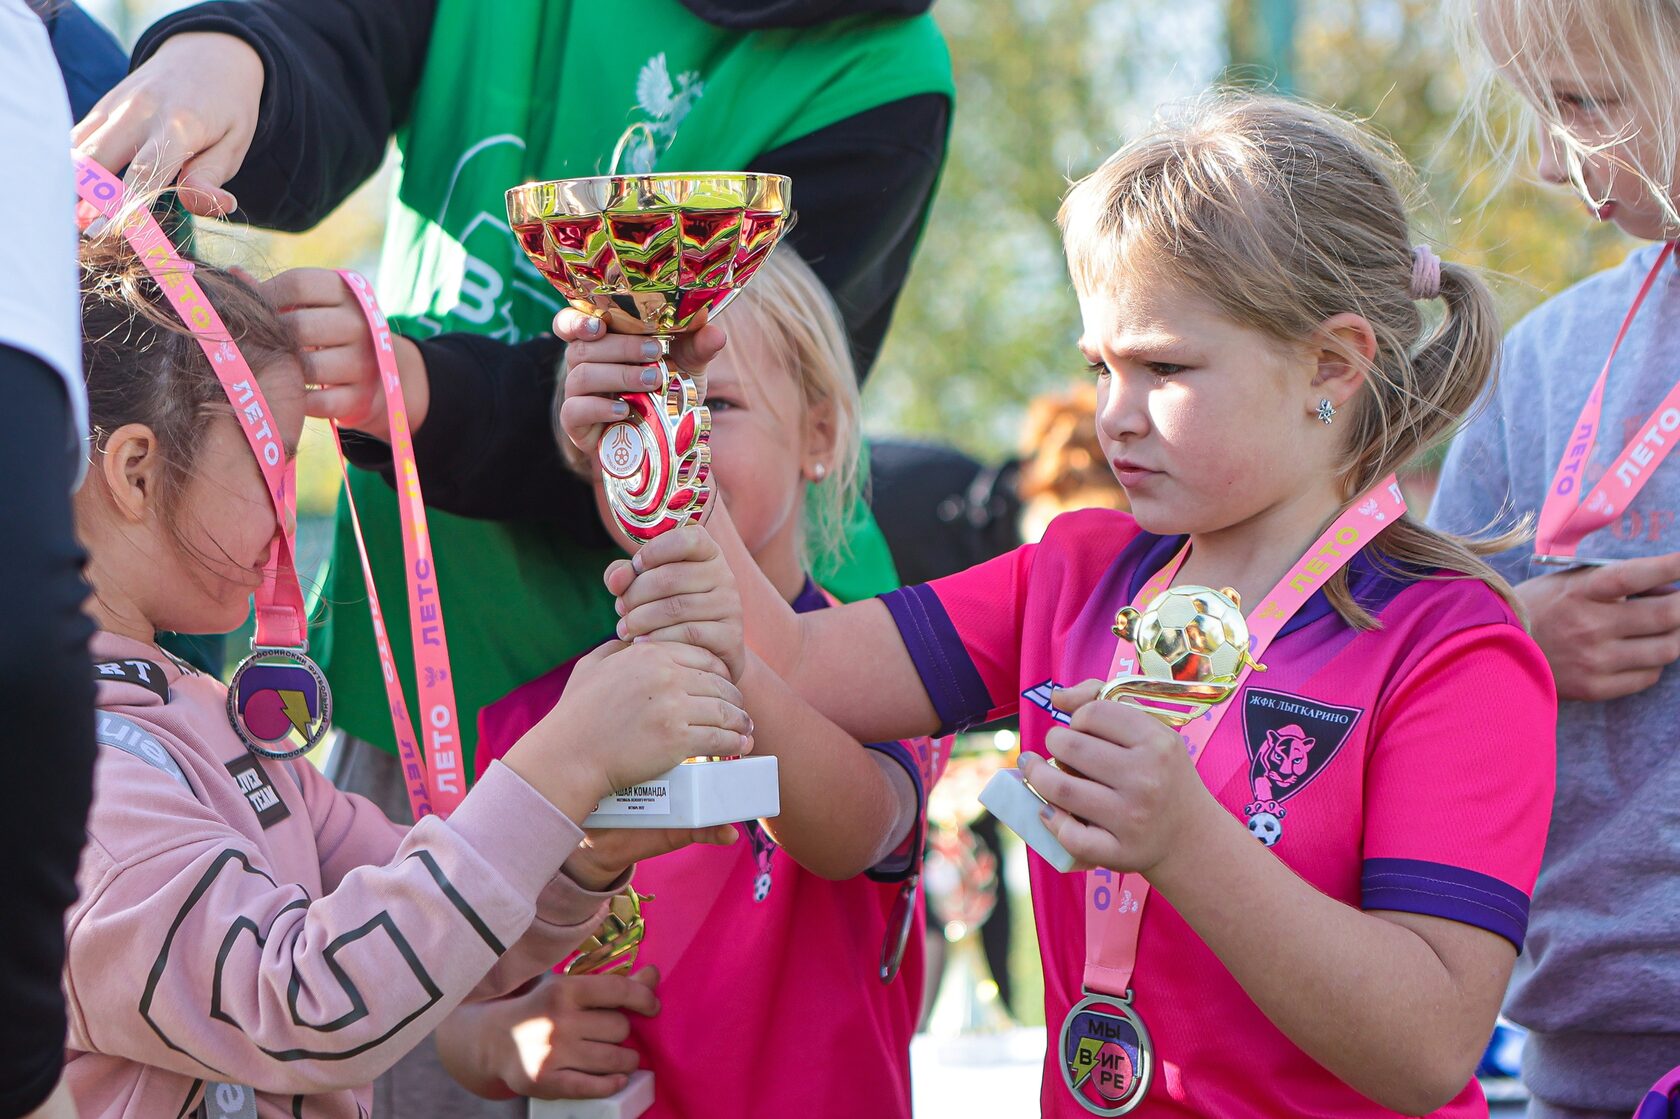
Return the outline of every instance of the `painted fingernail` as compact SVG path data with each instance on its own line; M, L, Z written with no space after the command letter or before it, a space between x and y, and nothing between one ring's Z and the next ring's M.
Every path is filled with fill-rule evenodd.
M648 340L643 342L641 351L643 358L650 361L656 360L662 355L662 350L658 342L653 340Z
M1040 809L1039 814L1040 819L1047 824L1053 819L1055 810L1048 805Z
M621 417L627 416L629 410L628 406L623 400L613 402L611 411L614 416Z
M648 367L641 371L639 379L641 384L650 388L656 386L659 382L660 378L660 374L658 369L654 367Z
M593 336L600 334L604 328L603 322L599 318L591 317L586 320L583 326L583 332L588 335Z

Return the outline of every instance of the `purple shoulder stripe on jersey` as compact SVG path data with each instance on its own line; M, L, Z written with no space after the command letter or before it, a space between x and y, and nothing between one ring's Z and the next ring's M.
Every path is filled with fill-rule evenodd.
M1469 924L1507 938L1521 951L1528 918L1529 898L1525 893L1493 877L1459 867L1427 861L1396 858L1371 858L1364 861L1362 873L1362 908L1392 910L1434 916Z
M983 721L994 704L953 623L934 591L927 584L898 589L879 596L891 614L942 725L934 734L940 737Z

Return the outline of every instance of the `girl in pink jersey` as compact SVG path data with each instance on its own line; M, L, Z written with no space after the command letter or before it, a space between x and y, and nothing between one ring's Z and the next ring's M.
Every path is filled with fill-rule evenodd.
M922 999L922 908L916 890L926 791L943 771L948 743L927 738L864 744L838 730L764 673L746 693L757 752L780 757L782 812L776 819L740 825L745 840L727 848L693 848L639 864L635 886L651 896L639 962L657 977L658 1013L629 1015L595 1007L592 988L601 977L557 975L521 997L466 1009L438 1034L442 1056L463 1083L486 1095L595 1096L615 1092L638 1063L655 1074L651 1119L910 1116L909 1047ZM815 274L785 244L777 250L730 309L731 351L708 369L715 483L732 501L739 536L777 605L800 613L825 611L834 601L808 575L808 548L834 549L859 487L859 394L838 311ZM574 660L521 687L480 713L479 765L500 756L576 684ZM739 615L716 614L696 632L739 654ZM514 1027L535 1017L553 1022L543 1045L517 1045ZM898 974L883 974L884 958L903 952ZM597 485L602 522L616 532Z
M230 722L226 687L174 659L154 643L157 629L220 633L241 624L280 530L274 501L211 363L132 251L112 232L83 246L83 357L93 432L92 466L75 502L77 531L88 552L100 750L78 901L68 915L66 985L71 1020L65 1076L82 1118L204 1115L364 1117L370 1082L466 998L503 994L550 968L588 934L633 852L579 849L579 821L608 790L655 774L688 755L751 746L739 695L715 655L683 644L606 648L580 664L572 690L549 718L514 745L447 820L430 815L410 831L393 826L371 802L337 792L306 761L276 761L247 751ZM191 275L250 363L267 407L266 433L294 454L303 423L304 386L297 346L273 309L243 280L200 262ZM655 698L623 708L626 691Z
M737 582L757 673L772 667L830 718L865 739L937 731L1020 711L1024 775L1048 802L1043 821L1075 860L1070 874L1030 859L1050 1027L1042 1100L1044 1115L1275 1116L1486 1115L1473 1073L1522 938L1551 798L1555 701L1547 666L1512 609L1508 588L1465 543L1407 517L1392 472L1444 435L1490 382L1498 328L1488 293L1474 275L1414 245L1390 159L1348 122L1296 102L1231 95L1210 98L1124 148L1069 193L1060 218L1085 328L1078 348L1099 386L1098 436L1132 511L1089 510L1058 517L1040 542L959 575L820 614L793 615L739 558L725 507L708 527L663 537L608 573L632 637L705 615L703 595ZM1115 614L1170 582L1239 590L1267 672L1246 676L1224 704L1177 733L1133 707L1097 699L1100 681L1127 670L1130 642L1116 648ZM572 401L633 386L626 339L599 341L567 378ZM609 417L605 398L573 409L571 435L588 446ZM578 320L563 314L558 331L578 338Z

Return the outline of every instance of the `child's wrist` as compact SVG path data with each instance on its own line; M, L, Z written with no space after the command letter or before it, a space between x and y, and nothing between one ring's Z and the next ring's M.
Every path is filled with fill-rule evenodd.
M1225 857L1222 853L1234 834L1232 827L1236 822L1229 813L1205 787L1198 783L1181 817L1183 823L1162 858L1143 874L1152 886L1170 897L1206 877L1198 871ZM1238 825L1239 839L1252 843L1252 838Z
M566 861L562 869L580 888L592 893L605 893L624 879L629 868L627 865L616 865L596 857L591 848L585 846L577 849Z
M558 811L579 828L598 802L613 790L603 770L591 759L574 757L569 750L562 765L544 764L532 756L537 750L554 747L540 746L522 739L501 760Z

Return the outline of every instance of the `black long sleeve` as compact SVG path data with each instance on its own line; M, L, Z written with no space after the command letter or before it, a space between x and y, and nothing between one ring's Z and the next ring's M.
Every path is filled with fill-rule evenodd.
M61 378L37 357L0 344L0 383L6 386L7 437L0 441L0 540L0 678L5 684L7 731L2 752L8 786L17 792L0 815L0 893L5 913L0 930L0 1118L26 1114L45 1101L59 1078L67 1031L60 977L65 959L63 915L76 896L75 875L93 788L93 679L87 644L94 626L80 608L87 589L80 575L83 555L72 530L69 495L75 464L65 445L71 414Z
M425 60L436 9L435 0L215 0L166 16L150 27L136 45L130 66L139 67L169 36L187 32L220 32L235 35L252 46L264 63L264 83L258 127L242 169L226 186L239 199L241 216L257 225L289 231L306 230L323 219L378 168L393 132L406 118Z
M863 376L879 347L906 274L943 155L949 102L942 95L928 94L900 100L857 115L766 154L753 162L753 170L792 175L799 221L788 238L837 298ZM552 405L563 346L551 337L511 346L475 335L448 334L418 342L427 364L432 396L427 419L415 439L418 468L427 480L427 504L458 515L495 520L560 519L594 525L590 487L565 468L552 431ZM390 475L389 447L375 440L360 438L345 445L352 463Z
M563 344L550 334L513 346L482 336L455 332L418 343L426 361L430 395L427 418L414 437L415 459L425 483L426 505L459 515L491 520L557 520L575 525L579 543L608 548L613 543L598 521L591 486L564 466L556 441L552 405ZM389 484L395 481L389 444L348 430L343 437L345 456L355 466L379 471Z

